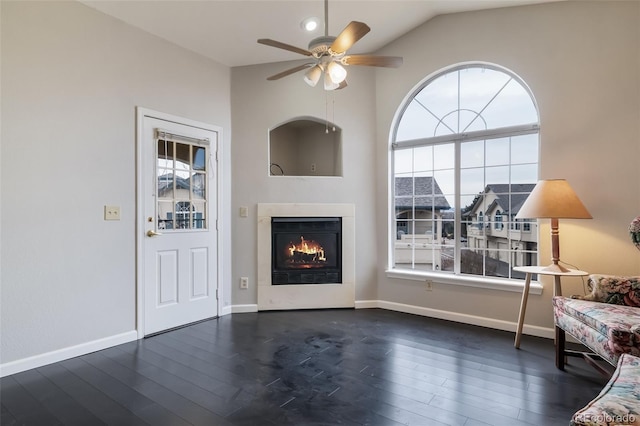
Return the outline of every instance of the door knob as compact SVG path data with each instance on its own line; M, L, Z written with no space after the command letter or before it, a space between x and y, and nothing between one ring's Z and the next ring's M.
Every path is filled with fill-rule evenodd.
M163 233L156 232L152 230L148 230L146 234L148 237L161 236L162 234Z

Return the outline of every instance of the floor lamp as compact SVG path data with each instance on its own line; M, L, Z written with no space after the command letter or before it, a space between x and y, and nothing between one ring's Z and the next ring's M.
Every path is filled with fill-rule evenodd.
M554 272L566 272L570 270L559 264L560 251L559 246L559 219L591 219L592 217L569 184L566 180L562 179L539 180L515 217L517 219L530 219L547 218L551 219L552 264L544 268L545 271Z

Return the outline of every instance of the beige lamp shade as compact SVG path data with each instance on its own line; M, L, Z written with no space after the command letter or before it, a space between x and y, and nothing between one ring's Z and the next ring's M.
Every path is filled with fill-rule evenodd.
M566 180L562 179L554 179L550 180L542 180L538 182L516 215L516 219L551 218L552 264L544 268L545 271L553 273L565 273L570 270L559 264L560 260L559 235L559 223L558 219L562 218L571 219L591 219L592 217Z
M561 218L572 219L591 219L592 217L569 184L565 179L551 179L549 180L542 180L538 182L520 209L516 216L517 219L530 218L553 218L557 219Z

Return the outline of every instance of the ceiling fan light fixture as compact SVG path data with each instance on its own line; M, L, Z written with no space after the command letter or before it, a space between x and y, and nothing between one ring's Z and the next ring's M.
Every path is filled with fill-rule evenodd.
M336 62L330 62L327 67L327 72L330 77L332 82L339 85L341 83L346 79L347 73L346 69L341 65Z
M346 52L358 41L370 31L370 27L365 23L357 21L351 21L336 37L328 35L328 0L324 0L324 35L313 38L309 43L307 50L289 44L266 38L258 39L258 43L306 56L316 61L296 66L266 78L270 81L276 80L304 70L305 72L303 79L309 86L314 87L318 84L320 77L324 77L324 89L328 91L342 89L347 86L346 80L347 72L344 66L351 65L386 67L395 68L402 64L402 57L363 55L350 55ZM303 20L300 24L301 28L306 31L315 31L320 25L319 19L315 17L310 17Z
M339 87L339 83L337 83L333 82L330 76L329 72L325 72L324 77L324 90L328 91L337 89Z
M319 80L322 74L322 69L319 65L315 65L306 72L304 76L304 80L306 83L312 87L315 87Z
M308 32L312 32L318 28L319 23L319 19L316 17L310 17L303 20L300 25L303 30Z

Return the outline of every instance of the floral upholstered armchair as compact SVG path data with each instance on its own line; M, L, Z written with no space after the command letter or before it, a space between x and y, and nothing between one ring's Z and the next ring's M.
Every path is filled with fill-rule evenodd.
M611 374L609 381L597 397L592 400L587 406L575 413L571 420L571 426L640 425L640 276L626 277L594 274L589 276L588 283L590 293L584 296L574 296L570 298L558 296L553 298L554 316L556 331L556 364L559 369L564 369L565 355L577 355L582 357L604 374ZM591 353L565 350L565 332L570 334L593 352ZM629 230L632 242L640 250L640 216L631 223ZM612 373L593 360L601 359L616 367Z
M559 369L564 369L565 355L580 355L603 374L611 376L607 384L596 398L585 407L574 414L570 422L570 426L595 426L628 425L640 426L640 356L640 287L640 277L619 277L603 275L590 275L588 282L592 292L585 296L572 298L554 297L553 301L556 330L556 364ZM593 353L566 351L565 346L565 331L589 348ZM593 360L598 357L617 367L612 373Z
M565 331L591 350L593 354L581 353L588 361L599 357L615 367L622 352L640 356L640 276L626 277L593 274L589 276L588 283L591 293L585 296L574 296L570 298L558 296L553 298L554 317L556 328L556 364L559 369L563 369L565 356L577 354L565 349Z
M594 357L603 359L615 367L622 352L640 356L640 276L627 277L595 274L589 276L588 283L591 294L569 298L559 296L553 297L554 317L556 332L556 366L560 369L564 369L565 355L581 355L598 369L598 365L592 362ZM565 351L565 332L567 332L591 350L593 354ZM630 223L629 234L633 243L640 251L640 215Z

